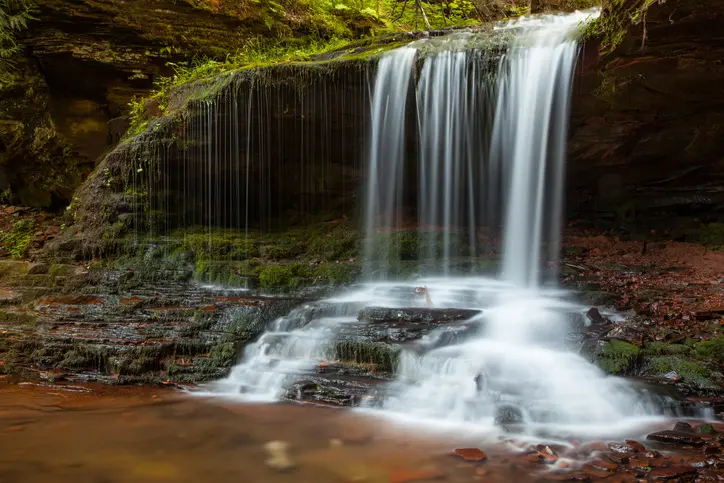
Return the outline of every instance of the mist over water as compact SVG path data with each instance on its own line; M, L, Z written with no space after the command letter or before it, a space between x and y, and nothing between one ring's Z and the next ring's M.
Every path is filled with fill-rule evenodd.
M599 13L594 10L570 14L537 16L498 24L493 32L459 33L437 39L425 39L382 55L369 85L371 90L366 183L364 188L365 272L370 283L336 297L302 306L272 324L256 343L247 346L242 360L226 379L211 386L212 394L271 401L287 396L290 384L324 360L334 360L333 339L348 323L357 323L357 312L366 307L427 307L424 299L412 296L416 287L426 286L435 308L469 308L483 311L470 322L479 329L475 337L462 337L447 345L440 343L443 334L435 332L401 354L394 381L363 402L365 410L428 427L498 429L534 434L606 436L620 434L659 418L666 401L634 387L630 382L609 376L563 344L571 315L583 312L541 271L545 264L557 265L561 239L565 151L571 87L579 46L580 27ZM396 255L392 236L404 227L412 205L421 246L419 263L436 274L413 282L394 282L390 267ZM462 276L458 261L479 256L478 228L500 226L504 228L502 269L498 279L479 277L472 268ZM404 191L409 179L418 180L414 193Z

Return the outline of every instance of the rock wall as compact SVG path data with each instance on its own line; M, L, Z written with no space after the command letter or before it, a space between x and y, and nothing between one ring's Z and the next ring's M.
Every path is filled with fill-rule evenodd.
M326 15L308 6L287 0L275 3L246 0L183 1L165 0L156 1L134 0L119 2L103 0L37 0L37 18L20 39L25 53L13 82L4 86L0 95L0 190L11 202L32 206L62 208L70 202L73 191L92 169L99 157L118 141L127 124L120 117L128 114L130 100L147 95L160 78L174 75L170 63L187 62L196 57L222 59L248 46L252 39L265 38L270 44L279 39L303 43L310 38L355 37L380 24L376 19L342 11ZM269 46L257 44L256 49Z
M593 41L586 45L574 94L568 178L569 190L567 203L571 217L592 220L601 228L615 228L640 235L653 229L670 238L684 237L688 230L706 222L719 221L724 217L724 106L724 98L721 87L724 83L724 47L720 26L724 20L724 1L671 0L654 2L645 10L640 7L633 23L630 14L631 5L640 5L644 2L611 1L603 15L625 14L626 33L613 51L603 56L598 55L599 44ZM617 32L608 32L614 38Z

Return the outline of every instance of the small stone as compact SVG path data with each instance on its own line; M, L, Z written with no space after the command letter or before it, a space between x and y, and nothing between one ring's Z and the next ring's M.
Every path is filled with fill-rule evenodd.
M599 310L597 308L593 307L588 311L586 315L587 317L592 323L597 324L602 324L606 322L606 319L601 315Z
M646 450L645 446L638 442L634 440L626 440L625 443L632 449L636 452L641 452L645 454Z
M672 466L672 467L656 469L650 472L648 476L652 481L661 481L674 479L694 475L698 472L692 468L684 466Z
M330 442L330 447L333 448L339 448L343 446L343 441L340 439L331 439Z
M678 431L682 432L693 433L695 432L693 427L688 423L684 422L677 422L674 427L672 431Z
M619 465L624 465L629 463L629 458L626 454L616 453L613 453L606 455L606 458L615 463Z
M692 432L672 431L661 431L647 435L647 440L655 441L666 444L679 445L702 446L705 442L702 438L694 434L692 428ZM678 426L681 423L677 423Z
M263 445L269 456L269 458L264 462L270 467L279 471L284 471L292 469L295 466L288 454L288 442L282 441L271 441Z
M479 462L484 460L488 457L483 451L477 448L456 448L453 453L463 458L464 460L469 461Z
M656 458L660 458L662 455L659 451L653 450L648 450L644 455L645 457L654 459Z

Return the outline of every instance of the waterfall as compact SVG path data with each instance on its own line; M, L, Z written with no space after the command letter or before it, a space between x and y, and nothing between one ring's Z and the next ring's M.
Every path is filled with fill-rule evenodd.
M405 181L404 163L406 126L405 122L408 93L416 52L414 48L400 48L384 56L378 64L371 109L371 120L365 212L365 225L369 231L365 242L364 255L365 260L372 260L384 253L387 260L390 255L388 246L377 244L377 239L373 235L376 227L381 223L388 229L399 228L402 222L401 205L402 187ZM368 266L365 271L370 274L373 270Z
M377 64L371 91L364 212L366 272L370 281L363 288L299 308L272 324L257 342L247 346L242 362L212 390L253 400L295 399L290 383L316 386L315 365L335 359L335 338L348 327L360 326L356 315L363 307L424 307L425 301L412 295L420 284L430 288L436 307L470 308L482 313L465 323L480 328L464 337L445 338L447 345L434 343L445 339L435 332L413 350L402 349L394 381L363 405L390 416L449 424L515 427L531 432L554 429L575 434L613 434L656 413L655 406L626 380L610 377L562 344L570 314L582 310L551 284L543 284L542 263L557 261L560 239L565 148L572 78L578 51L579 25L597 12L591 11L567 15L531 17L497 25L493 32L467 32L417 41L382 55ZM481 227L495 227L503 224L503 268L497 280L476 275L471 262L479 255L478 232ZM382 282L377 279L395 277L396 264L404 259L435 275L412 282ZM401 238L411 212L418 232L415 239Z
M607 376L584 358L561 347L567 324L566 313L576 309L558 291L542 288L540 269L544 243L548 243L547 261L557 261L560 239L564 160L571 84L578 48L579 23L591 13L581 12L565 16L543 16L523 19L498 26L499 35L513 34L507 49L491 71L467 44L475 38L466 37L443 40L442 50L425 56L416 91L420 129L419 182L419 221L440 231L442 249L421 255L428 258L440 257L443 278L430 280L427 285L442 292L472 290L476 298L445 300L446 306L480 308L484 312L475 320L483 335L461 343L424 352L406 351L402 354L396 380L377 404L390 415L436 422L526 426L530 431L541 426L583 432L593 427L601 434L614 429L612 423L650 415L651 408L626 381ZM504 229L502 282L477 278L456 278L448 276L455 253L452 234L461 229L467 231L471 245L475 245L474 233L480 224L501 218ZM469 120L478 132L469 131Z
M547 240L550 252L547 260L557 262L560 240L564 163L569 108L570 88L578 46L576 35L578 24L572 22L576 16L547 18L547 24L538 20L512 23L504 28L523 28L501 63L498 78L498 103L500 107L495 122L492 150L499 158L497 165L504 164L509 173L505 220L503 274L506 279L520 286L534 287L538 285L542 242Z

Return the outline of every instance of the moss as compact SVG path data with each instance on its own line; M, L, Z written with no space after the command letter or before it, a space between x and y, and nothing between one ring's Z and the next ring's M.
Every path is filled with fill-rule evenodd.
M106 347L90 345L80 344L66 352L62 360L59 364L59 367L69 369L94 369L101 370L108 364L108 355Z
M716 387L711 378L712 374L708 369L697 363L677 356L662 356L650 358L649 367L653 374L661 376L674 371L681 377L683 381L693 383L701 387Z
M312 271L308 264L298 263L274 265L268 265L260 269L259 274L259 280L262 288L273 289L287 289L292 290L297 289L307 284L312 278Z
M19 220L13 223L11 231L0 236L0 240L11 257L15 259L20 259L27 256L27 252L35 230L35 223L29 220Z
M698 343L694 348L694 355L701 360L715 363L720 365L724 365L724 336L718 336L716 338Z
M668 344L661 342L650 342L652 343L647 343L644 349L646 355L658 356L659 355L686 355L691 352L691 348L683 344Z
M399 349L387 344L381 343L374 343L351 341L343 341L335 344L333 348L333 358L340 361L357 363L362 364L372 364L377 372L393 373L399 361Z
M626 38L629 28L645 21L645 16L648 8L659 0L603 0L601 16L582 27L584 39L597 38L600 42L600 51L602 55L610 54L620 46Z
M186 250L191 250L195 255L197 260L216 260L220 259L237 260L244 260L258 256L260 254L258 245L254 238L248 238L244 233L228 231L213 231L209 233L190 233L178 231L171 235L171 236L181 240L182 248Z
M360 241L358 232L343 228L332 230L324 236L314 237L308 247L307 253L312 256L325 260L336 260L355 257L358 253Z
M600 368L609 374L618 375L623 375L630 372L638 359L641 349L635 345L622 341L616 340L612 340L603 344L597 355L597 362Z

